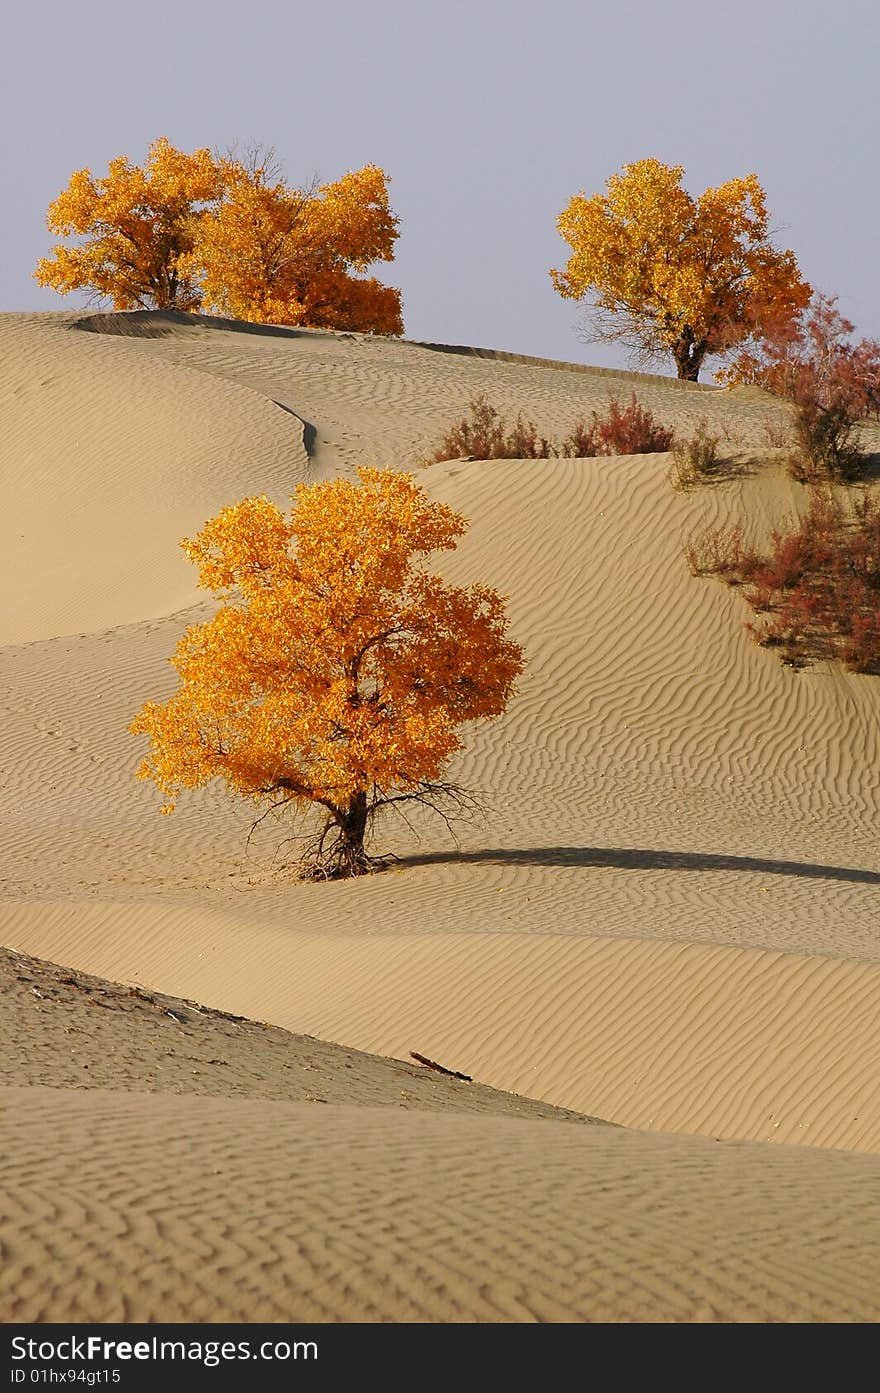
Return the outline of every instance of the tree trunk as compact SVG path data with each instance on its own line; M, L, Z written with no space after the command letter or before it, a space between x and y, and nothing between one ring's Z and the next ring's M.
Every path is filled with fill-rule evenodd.
M707 347L705 341L696 341L690 329L685 329L677 340L672 346L672 352L677 368L678 379L694 382L698 381L700 369L706 355Z
M364 849L364 841L367 824L367 796L365 792L358 792L352 796L347 809L342 812L338 820L340 832L338 847L338 863L337 874L342 877L360 875L368 872L372 867Z

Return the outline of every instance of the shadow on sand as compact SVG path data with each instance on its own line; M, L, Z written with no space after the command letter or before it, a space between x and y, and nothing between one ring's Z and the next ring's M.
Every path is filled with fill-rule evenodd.
M557 846L542 848L487 849L478 851L436 852L402 857L401 864L409 866L449 864L525 865L594 868L601 867L631 870L671 870L705 872L744 872L880 886L880 872L808 862L779 860L756 857L633 848L611 848Z

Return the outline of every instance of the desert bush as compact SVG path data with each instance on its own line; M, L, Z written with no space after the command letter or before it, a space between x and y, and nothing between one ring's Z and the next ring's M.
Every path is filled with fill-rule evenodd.
M712 528L690 539L685 545L685 557L692 574L699 577L714 576L725 580L730 584L740 584L745 573L748 554L744 544L742 529L738 524L727 528Z
M539 437L534 423L518 414L515 422L505 439L504 445L506 458L534 459L555 457L558 452L544 436Z
M548 458L556 453L547 440L538 437L537 428L533 422L518 415L512 429L508 430L497 409L489 403L485 395L481 393L472 398L468 405L468 412L446 432L428 461L437 462L450 459L468 458L479 460L502 458Z
M746 438L741 430L737 429L726 422L720 425L719 430L720 439L723 439L726 443L741 447L745 442Z
M729 584L742 584L744 596L761 620L746 627L759 645L776 649L786 664L798 668L820 659L839 661L849 670L880 675L880 502L865 494L850 514L828 489L813 487L807 513L798 521L772 533L769 551L765 554L743 547L740 529L717 529L688 544L686 555L694 575L715 575Z
M676 439L672 447L673 461L669 473L670 482L677 491L686 491L718 477L722 462L718 455L719 436L712 434L705 420L701 420L690 437Z
M564 458L588 458L597 456L599 452L596 428L596 413L593 413L593 418L589 421L583 418L576 423L567 437L561 442L559 452Z
M741 355L727 374L728 380L755 383L790 402L793 408L792 429L795 447L789 461L789 472L802 483L853 482L862 476L866 459L859 440L859 423L880 412L880 343L864 339L857 343L849 342L855 326L837 312L835 299L816 294L808 307L792 319L782 319L765 331L758 352Z
M674 433L656 421L651 411L640 404L633 392L630 403L625 406L616 398L610 398L606 415L602 416L594 411L589 426L584 422L578 424L562 446L562 454L574 454L572 447L576 444L589 446L582 457L594 455L616 455L664 452L673 448Z
M788 469L792 477L804 484L825 481L854 482L860 478L865 460L859 441L851 405L843 399L823 405L809 389L796 405L793 429L795 448L789 456Z
M566 438L558 444L539 434L535 423L519 414L512 428L508 428L496 408L490 404L484 394L479 394L468 403L468 414L448 430L429 459L429 463L458 458L485 459L495 458L530 459L558 457L583 458L605 455L648 453L670 450L673 442L673 432L656 422L651 411L641 406L634 395L626 407L612 397L605 416L593 411L589 420L580 419Z

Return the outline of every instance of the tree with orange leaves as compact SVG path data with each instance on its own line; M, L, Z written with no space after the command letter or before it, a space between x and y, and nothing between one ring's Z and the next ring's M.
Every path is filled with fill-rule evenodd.
M793 252L776 250L771 243L764 190L753 173L707 190L696 200L682 188L683 167L666 166L654 158L625 165L622 173L610 177L606 195L575 195L558 219L558 229L573 251L565 269L550 271L555 287L565 297L580 300L589 297L592 310L591 339L622 341L642 362L671 354L680 379L696 381L706 356L723 355L760 336L763 325L794 315L808 303L811 290L800 276Z
M124 156L111 160L106 178L94 178L89 169L76 170L64 192L50 206L46 219L51 232L64 238L83 237L82 245L56 245L51 257L40 260L34 276L39 283L65 293L82 288L110 301L115 309L126 310L149 307L167 310L194 310L201 304L191 259L200 215L220 194L219 168L210 151L202 148L189 155L175 148L163 137L152 144L144 167L134 166Z
M400 291L363 274L372 262L392 260L399 222L389 208L386 174L371 164L330 184L303 190L291 189L277 175L270 152L255 152L245 161L230 157L220 163L224 194L208 217L202 220L191 260L201 285L205 308L248 321L344 329L368 333L401 334L403 330Z
M331 878L363 874L382 864L368 854L364 840L381 812L416 802L447 815L468 808L471 796L443 775L449 758L462 748L461 724L502 714L523 666L522 649L508 638L504 600L488 586L454 587L424 568L423 557L454 548L466 522L446 505L429 499L409 474L363 468L358 482L341 480L299 487L289 517L262 496L225 509L182 547L199 569L199 584L225 599L213 619L185 631L173 661L180 677L180 689L163 705L147 702L130 729L151 739L151 750L138 772L158 785L168 799L162 811L172 811L177 793L222 778L232 793L279 810L319 810L320 824L305 857L312 875Z
M373 164L317 188L291 189L278 174L271 151L254 150L245 158L213 156L206 148L187 155L162 138L151 145L143 169L122 158L111 160L106 178L95 179L87 168L74 173L66 190L50 206L47 219L51 232L80 243L59 245L36 266L36 281L64 293L85 289L120 309L206 310L250 321L344 329L367 333L402 334L401 292L364 274L374 261L392 261L399 223L389 207L386 174Z

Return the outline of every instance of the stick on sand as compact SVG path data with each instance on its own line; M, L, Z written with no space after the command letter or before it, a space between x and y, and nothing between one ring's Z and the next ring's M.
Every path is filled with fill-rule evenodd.
M421 1064L444 1075L465 1081L472 1082L472 1077L460 1072L449 1069L430 1059L416 1052L410 1051L411 1057Z

